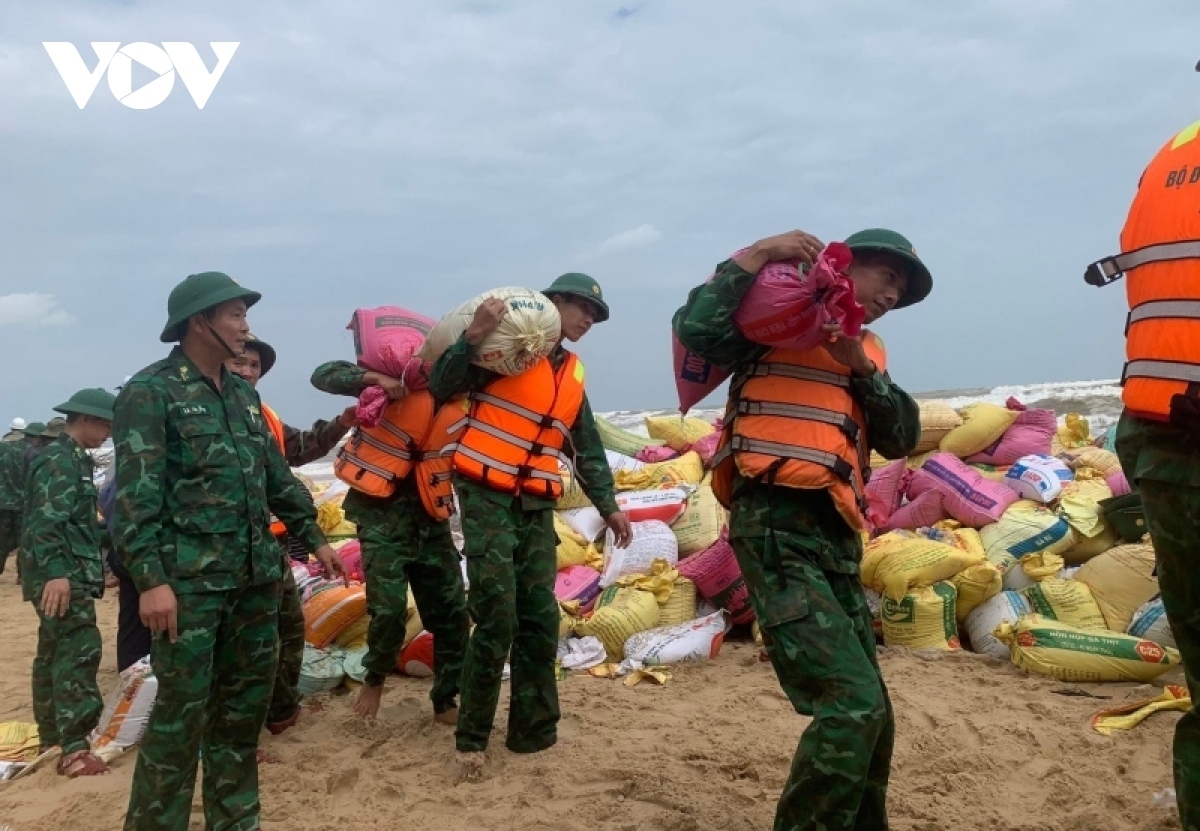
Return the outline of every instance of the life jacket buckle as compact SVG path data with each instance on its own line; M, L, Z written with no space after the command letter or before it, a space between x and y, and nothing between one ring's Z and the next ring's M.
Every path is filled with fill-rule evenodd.
M1119 269L1116 257L1109 256L1090 264L1085 272L1084 281L1090 285L1101 288L1118 281L1124 277L1125 273Z

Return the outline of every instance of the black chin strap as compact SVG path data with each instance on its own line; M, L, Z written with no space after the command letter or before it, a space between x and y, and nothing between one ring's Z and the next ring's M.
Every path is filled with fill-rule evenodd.
M239 358L243 354L233 350L223 338L219 335L211 324L210 317L206 314L204 316L205 323L210 333L216 340L228 353L231 358Z

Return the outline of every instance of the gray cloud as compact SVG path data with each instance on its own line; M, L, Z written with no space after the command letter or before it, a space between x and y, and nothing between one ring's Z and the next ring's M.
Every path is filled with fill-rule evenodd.
M261 391L289 420L302 423L343 405L310 389L306 376L322 360L353 357L346 324L354 307L400 303L435 317L485 288L520 283L536 287L580 264L601 282L615 314L580 344L596 409L671 406L669 315L722 258L756 239L797 227L834 240L865 226L891 226L910 236L936 275L930 301L880 322L897 379L912 390L1117 376L1122 358L1123 293L1090 289L1079 280L1085 264L1112 251L1140 171L1166 137L1197 117L1196 42L1191 7L1180 0L1138 6L1111 0L1073 0L800 4L778 0L597 5L538 2L212 4L96 4L77 1L7 10L0 49L0 160L9 198L0 203L0 293L48 295L82 319L72 326L23 326L0 365L6 415L37 417L75 387L109 385L164 354L157 338L170 286L189 273L218 268L264 293L251 324L280 349L280 361ZM86 109L79 111L40 44L44 40L71 41L90 62L89 41L192 41L211 70L210 40L242 43L203 111L179 84L155 110L127 110L101 82Z

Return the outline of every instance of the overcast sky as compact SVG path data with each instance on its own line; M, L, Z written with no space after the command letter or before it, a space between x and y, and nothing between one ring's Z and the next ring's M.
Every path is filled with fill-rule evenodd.
M323 360L355 357L346 325L354 308L395 303L437 317L485 288L518 284L540 289L565 270L586 270L602 284L614 315L579 344L596 410L674 406L668 319L692 288L733 251L762 237L799 227L830 241L873 225L908 234L935 276L931 299L879 322L896 380L912 391L1118 376L1122 359L1123 290L1088 288L1080 278L1089 261L1112 253L1138 176L1168 137L1200 116L1200 28L1194 0L940 0L552 2L152 3L87 1L0 5L0 418L41 418L79 386L111 386L168 351L158 340L170 288L190 272L221 269L265 296L251 312L252 329L279 349L279 364L259 389L290 423L302 424L345 405L311 389L307 376ZM178 78L168 99L153 110L129 110L102 79L85 110L78 109L41 42L70 41L93 68L91 41L193 42L210 70L216 62L209 41L241 42L206 106L199 110ZM135 65L134 89L155 76Z

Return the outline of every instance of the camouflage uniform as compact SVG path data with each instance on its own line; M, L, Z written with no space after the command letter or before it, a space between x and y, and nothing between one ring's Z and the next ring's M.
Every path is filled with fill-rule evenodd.
M470 638L462 680L463 695L455 741L459 751L483 751L487 746L498 703L504 662L511 650L510 709L506 747L515 752L537 752L555 744L560 714L554 666L560 616L554 590L557 539L553 529L554 501L527 495L513 497L457 476L456 487L461 508L469 585L468 609L477 626ZM571 433L579 482L597 509L606 517L617 512L612 475L586 395ZM471 364L472 348L462 337L433 365L429 389L442 401L460 393L483 390L497 375ZM561 367L567 353L560 347L549 357L556 370Z
M802 737L777 809L775 831L803 829L886 829L886 795L894 735L894 720L889 697L878 666L870 615L858 574L862 551L858 535L838 513L828 492L777 487L736 475L730 521L731 539L759 621L768 654L784 692L797 712L814 718ZM770 350L743 338L731 317L755 278L730 259L719 266L712 281L693 290L686 305L677 312L672 325L683 346L735 374ZM916 445L920 431L917 404L882 372L852 382L851 390L866 414L870 444L887 458L903 458Z
M28 473L21 550L24 599L33 603L40 618L37 653L33 663L32 686L35 715L42 746L61 745L64 756L88 749L88 735L97 725L104 704L96 680L101 656L101 635L96 623L94 600L103 594L103 567L100 532L96 517L96 493L91 456L71 438L63 434L32 462ZM68 612L62 617L47 617L39 608L46 582L62 578L70 580L71 596Z
M24 476L22 466L27 440L23 438L19 440L0 443L0 574L4 571L9 553L18 548L20 539Z
M436 714L455 709L469 629L465 592L458 553L452 539L449 524L429 517L411 477L400 483L394 496L377 499L350 488L343 505L347 518L356 524L362 549L370 620L367 636L369 652L363 662L367 672L365 683L377 687L395 670L403 643L410 585L424 627L434 635L434 680L430 695ZM356 395L363 390L365 370L347 362L335 361L324 364L313 373L312 382L317 388L333 394Z
M1195 566L1200 548L1200 436L1165 423L1153 422L1125 414L1119 422L1116 445L1126 477L1140 490L1148 528L1155 551L1160 591L1169 623L1183 659L1187 683L1194 702L1200 695L1200 573ZM1177 723L1173 747L1175 784L1182 827L1187 831L1200 831L1200 714L1192 708Z
M324 544L311 504L280 453L262 417L259 397L245 381L222 368L220 392L177 347L168 358L142 370L126 384L117 402L113 431L117 458L116 533L125 562L140 592L170 584L178 598L178 642L156 633L152 663L159 683L158 699L139 753L125 829L187 829L199 755L204 757L203 792L206 826L211 829L257 829L260 811L255 749L265 718L278 657L278 585L284 571L280 547L268 528L272 513L313 550Z
M309 551L300 539L285 534L279 541L284 548L284 575L280 585L278 624L280 641L279 660L267 718L267 724L283 723L294 715L302 697L299 691L299 684L305 640L305 622L302 603L291 567L292 551L297 551L307 562ZM290 466L297 467L325 457L349 430L336 421L330 422L319 420L306 432L283 423L285 459Z

